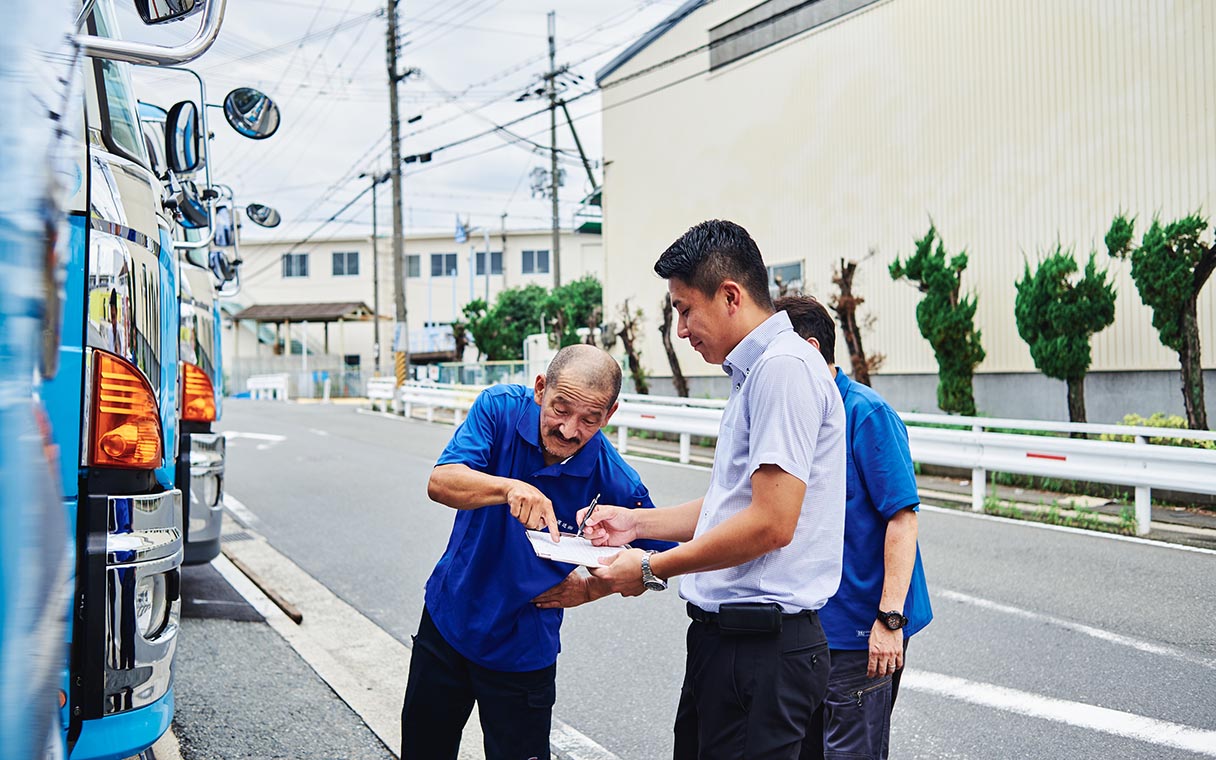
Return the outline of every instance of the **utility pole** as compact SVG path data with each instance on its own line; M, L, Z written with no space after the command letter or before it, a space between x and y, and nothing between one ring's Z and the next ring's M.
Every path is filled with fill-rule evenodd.
M399 73L398 62L397 0L387 0L387 63L390 111L391 169L393 204L393 262L395 305L395 329L394 336L395 370L397 386L403 385L407 377L409 361L409 334L407 318L402 206L402 192L400 144L400 124L398 108L398 83L409 74Z
M555 11L549 11L548 19L549 71L546 76L547 94L549 99L551 156L550 178L551 182L552 226L552 256L553 284L555 288L561 286L561 272L559 214L559 176L557 156L556 132L557 118L557 77L559 73L556 63L555 28Z

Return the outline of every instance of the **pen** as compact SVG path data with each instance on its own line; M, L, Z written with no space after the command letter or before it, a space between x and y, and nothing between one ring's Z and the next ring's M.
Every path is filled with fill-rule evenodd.
M587 511L579 525L576 536L581 538L583 535L584 526L596 507L601 494L598 492L589 505Z

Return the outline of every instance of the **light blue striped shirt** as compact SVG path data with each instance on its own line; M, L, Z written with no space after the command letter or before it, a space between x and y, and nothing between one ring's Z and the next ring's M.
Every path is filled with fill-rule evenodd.
M681 597L712 613L724 602L776 602L788 613L822 607L839 586L842 564L846 466L845 419L841 398L824 358L792 329L787 313L776 313L746 336L728 355L722 367L731 376L732 390L722 418L709 489L694 533L697 537L748 507L752 501L751 475L763 464L774 464L808 485L794 537L789 545L733 568L689 574L680 584Z

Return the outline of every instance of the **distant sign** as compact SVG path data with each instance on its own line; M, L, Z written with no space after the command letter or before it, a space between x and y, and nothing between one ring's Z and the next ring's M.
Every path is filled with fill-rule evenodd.
M460 221L459 216L456 217L455 236L455 243L465 243L468 239L468 231L466 226Z
M406 324L398 322L394 327L394 331L393 348L394 352L404 352L408 351L408 334Z

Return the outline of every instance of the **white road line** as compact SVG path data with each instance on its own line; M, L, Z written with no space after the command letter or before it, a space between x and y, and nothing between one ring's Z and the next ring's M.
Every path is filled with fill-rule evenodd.
M1053 625L1109 642L1153 654L1173 657L1216 670L1216 661L1195 656L1183 650L1170 646L1119 634L1047 615L950 590L936 589L933 595L942 598Z
M256 526L260 523L260 519L255 515L241 502L229 493L225 493L223 499L225 508L246 528L252 528Z
M409 646L400 642L268 544L256 531L247 530L253 539L224 546L304 614L303 624L296 625L222 554L212 564L310 666L394 753L400 746L400 702L408 676ZM552 750L562 760L620 760L615 755L572 727L554 717L551 732ZM459 760L483 760L483 745L479 721L475 711L466 725Z
M655 464L659 464L678 468L694 470L707 473L711 470L710 466L692 464L666 460L657 458L626 453L622 456L626 459Z
M946 514L969 519L995 521L1008 524L1013 523L1023 527L1061 532L1101 539L1128 542L1169 549L1212 555L1216 555L1216 550L1124 535L1042 523L1024 520L1016 520L991 515L921 504L920 509L926 512Z
M902 677L900 687L1005 711L1088 729L1156 745L1185 750L1216 758L1216 732L1150 718L1131 713L1045 696L992 684L973 681L943 674L909 669Z
M286 436L274 434L250 433L235 431L224 431L223 434L227 443L237 439L248 439L256 441L261 441L255 448L258 450L266 450L286 440Z
M322 437L329 436L330 434L328 431L314 428L309 428L309 432Z
M368 415L397 420L406 421L412 419L404 416L393 413L359 407L354 410L358 414Z
M242 438L247 439L278 443L286 440L286 436L275 434L253 433L234 431L229 430L222 433L226 440L238 439Z

